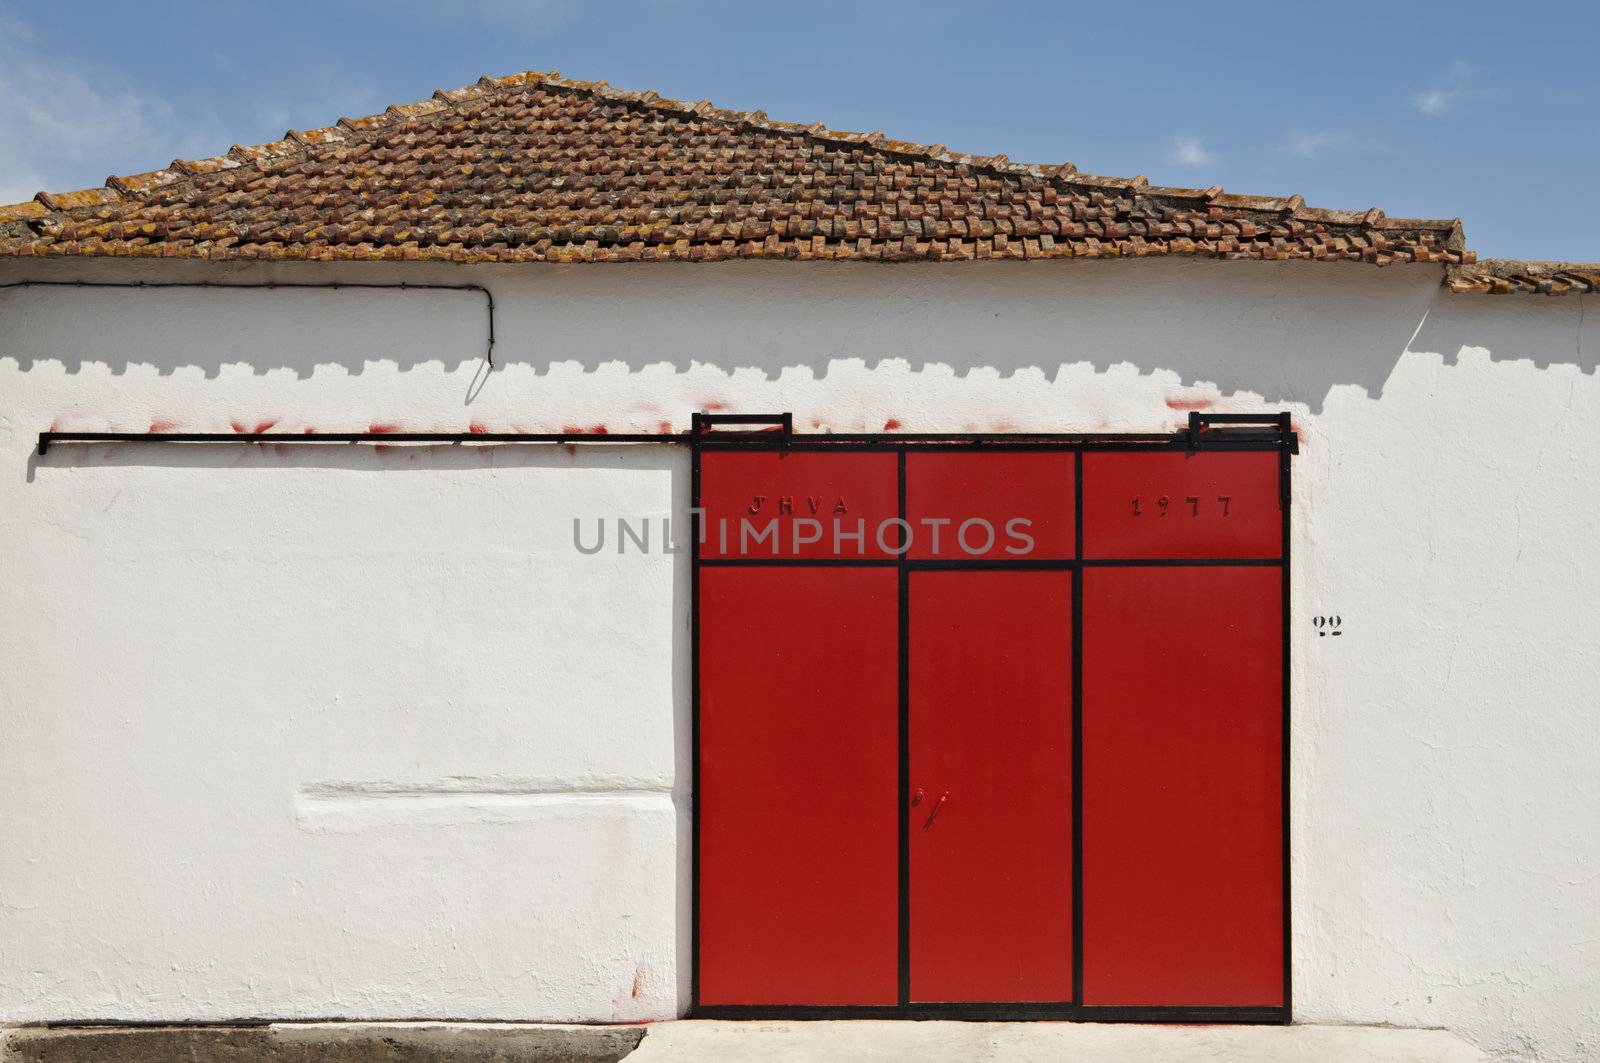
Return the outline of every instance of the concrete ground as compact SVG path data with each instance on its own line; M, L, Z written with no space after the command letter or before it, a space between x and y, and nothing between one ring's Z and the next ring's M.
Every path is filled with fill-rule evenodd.
M740 1022L682 1021L654 1024L626 1063L845 1063L1209 1063L1484 1063L1490 1058L1447 1031L1375 1027L1301 1026L1159 1026L1083 1023L999 1023L847 1021L806 1022Z
M629 1054L644 1036L645 1026L574 1026L518 1023L312 1022L232 1025L121 1027L20 1027L0 1031L0 1063L614 1063Z
M0 1031L0 1063L474 1063L696 1063L1154 1063L1484 1063L1489 1058L1447 1031L1368 1027L1153 1026L1081 1023L973 1023L921 1021L721 1022L695 1020L636 1026L563 1026L505 1023L287 1023L245 1027L21 1028Z

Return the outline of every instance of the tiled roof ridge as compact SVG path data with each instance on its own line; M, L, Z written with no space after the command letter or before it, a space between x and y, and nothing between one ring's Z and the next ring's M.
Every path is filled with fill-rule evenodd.
M391 106L376 114L359 118L342 117L334 125L307 130L288 130L282 139L249 146L235 145L223 155L191 160L175 159L166 167L141 173L109 176L103 186L62 193L40 192L29 202L0 206L0 224L41 221L50 213L105 206L219 170L276 163L292 155L306 155L320 145L378 134L395 125L455 109L491 97L513 95L537 87L584 93L605 100L844 146L860 146L903 157L1057 181L1089 189L1132 192L1140 196L1173 200L1194 200L1225 209L1287 216L1297 221L1397 230L1430 230L1450 233L1445 245L1471 263L1474 253L1464 250L1460 219L1388 218L1380 208L1341 210L1307 207L1302 196L1260 196L1229 193L1215 185L1204 189L1151 185L1144 175L1128 178L1094 175L1078 171L1074 164L1013 163L1005 154L986 156L950 151L944 146L889 139L882 131L863 133L771 119L762 111L749 112L715 107L709 100L689 102L660 96L657 92L616 89L606 82L569 79L554 71L526 71L499 77L484 77L472 84L449 90L437 90L429 99Z
M1555 295L1600 293L1600 263L1584 263L1553 261L1534 261L1507 259L1483 259L1469 265L1447 267L1445 284L1451 291L1463 293L1478 292L1490 294L1525 293Z

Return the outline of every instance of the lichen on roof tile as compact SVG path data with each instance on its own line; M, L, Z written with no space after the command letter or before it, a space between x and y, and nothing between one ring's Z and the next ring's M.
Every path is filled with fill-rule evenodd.
M281 140L250 146L236 145L231 149L233 153L246 159L257 160L279 158L287 156L294 153L298 146L294 140L286 138Z
M411 119L438 112L446 108L447 104L437 99L432 98L407 104L391 105L387 112L401 119Z
M290 130L285 139L294 140L305 145L317 145L340 142L346 139L346 133L336 125L306 130ZM341 123L348 120L341 118Z
M1600 263L1577 263L1486 259L1478 262L1449 267L1446 282L1450 290L1463 293L1509 294L1519 293L1559 295L1600 293Z
M43 217L50 209L36 200L32 200L21 203L0 207L0 224Z
M124 193L134 194L148 191L179 181L184 175L181 171L174 169L165 169L143 173L109 178L107 184Z
M228 155L221 155L201 159L187 160L182 159L174 160L170 167L191 174L200 174L213 173L219 170L236 168L243 164L239 160Z
M100 187L60 193L40 192L40 199L53 211L69 212L75 210L98 207L121 200L120 194L112 188Z

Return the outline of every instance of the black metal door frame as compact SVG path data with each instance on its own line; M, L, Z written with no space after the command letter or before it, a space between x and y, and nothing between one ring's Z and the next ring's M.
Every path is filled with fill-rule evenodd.
M691 994L689 1017L725 1019L804 1019L885 1018L996 1021L1045 1020L1184 1023L1288 1024L1292 1013L1292 921L1290 889L1290 514L1291 456L1299 451L1288 413L1207 415L1191 412L1187 429L1167 434L1106 433L866 434L794 435L791 415L694 414L688 440L691 450L691 505L697 521L690 552L691 636ZM700 590L700 569L705 566L840 564L839 560L702 558L701 457L704 452L730 449L780 451L883 451L899 455L899 518L906 519L905 455L925 451L1062 451L1075 454L1075 559L1046 562L1019 560L912 560L904 553L892 559L851 559L848 564L898 568L900 580L899 709L899 1003L892 1005L704 1005L700 998ZM1082 756L1081 570L1102 565L1274 565L1281 570L1282 686L1282 804L1283 1006L1083 1006ZM908 690L907 581L911 569L963 568L1028 569L1051 568L1074 572L1072 599L1073 793L1073 1002L920 1004L909 1000ZM1096 560L1083 558L1082 455L1087 452L1116 451L1273 451L1279 455L1282 558L1273 560L1169 558Z

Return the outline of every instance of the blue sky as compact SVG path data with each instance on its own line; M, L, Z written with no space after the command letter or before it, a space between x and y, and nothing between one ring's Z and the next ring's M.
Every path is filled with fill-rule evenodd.
M1488 3L1138 4L881 2L730 3L683 0L486 0L476 3L340 0L318 2L10 3L0 0L0 203L102 183L107 175L159 168L175 156L207 155L412 100L489 75L535 68L810 122L1038 162L1072 161L1085 171L1260 194L1302 194L1313 207L1382 208L1391 216L1462 217L1471 247L1488 256L1600 261L1600 6Z

